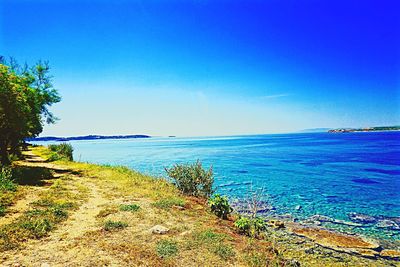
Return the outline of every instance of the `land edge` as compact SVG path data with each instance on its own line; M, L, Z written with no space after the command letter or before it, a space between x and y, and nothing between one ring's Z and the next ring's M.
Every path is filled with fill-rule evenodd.
M370 259L376 259L380 258L388 260L398 260L400 257L400 251L383 249L376 241L367 239L359 236L349 235L343 234L317 227L306 226L292 222L277 220L271 221L268 223L278 231L288 231L289 233L297 236L306 238L325 248L338 252L362 257ZM60 170L64 169L61 165L57 163L49 163L51 168ZM32 165L39 165L45 161L38 160L34 160L29 163Z

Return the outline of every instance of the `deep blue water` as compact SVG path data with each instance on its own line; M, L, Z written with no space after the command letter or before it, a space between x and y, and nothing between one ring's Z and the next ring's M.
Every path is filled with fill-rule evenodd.
M371 132L369 133L348 133L340 134L324 133L290 134L197 138L163 138L116 140L73 141L75 159L95 163L125 165L142 172L153 175L165 176L164 168L176 163L193 162L199 158L207 167L213 165L217 191L232 198L241 197L248 193L250 185L254 188L264 188L271 198L276 214L289 214L300 220L305 220L309 217L316 214L327 216L333 219L351 222L351 213L373 216L372 221L356 227L335 223L323 223L328 227L375 236L387 239L400 239L400 132Z

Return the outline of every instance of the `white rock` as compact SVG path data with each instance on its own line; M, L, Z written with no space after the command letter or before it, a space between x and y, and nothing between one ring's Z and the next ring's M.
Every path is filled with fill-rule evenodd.
M169 230L169 229L161 225L156 225L149 230L154 234L166 234Z

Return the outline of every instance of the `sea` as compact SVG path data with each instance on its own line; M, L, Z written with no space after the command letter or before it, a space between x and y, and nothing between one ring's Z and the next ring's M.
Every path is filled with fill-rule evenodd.
M239 136L201 137L156 137L141 139L114 139L70 141L74 148L74 156L75 160L93 163L113 165L123 165L149 175L167 178L165 169L179 163L193 163L200 160L205 168L213 167L216 193L228 196L232 202L243 201L256 192L271 205L265 215L286 218L302 223L316 224L329 229L392 241L400 240L400 132L387 132L316 133L274 134ZM49 142L34 142L45 146Z

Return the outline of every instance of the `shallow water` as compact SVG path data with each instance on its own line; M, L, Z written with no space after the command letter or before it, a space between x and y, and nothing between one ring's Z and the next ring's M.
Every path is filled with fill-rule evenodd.
M325 215L333 219L351 222L350 213L357 213L373 216L374 222L362 222L360 226L350 226L339 223L322 223L327 226L343 230L386 239L400 239L400 132L361 132L340 134L326 133L292 134L197 138L162 138L115 140L72 141L75 159L95 163L118 165L125 165L150 175L165 176L164 168L176 163L192 162L199 158L206 166L214 165L216 190L233 198L240 197L248 193L250 185L254 188L263 188L270 195L276 214L290 214L302 221L315 214ZM41 144L47 142L35 142Z

